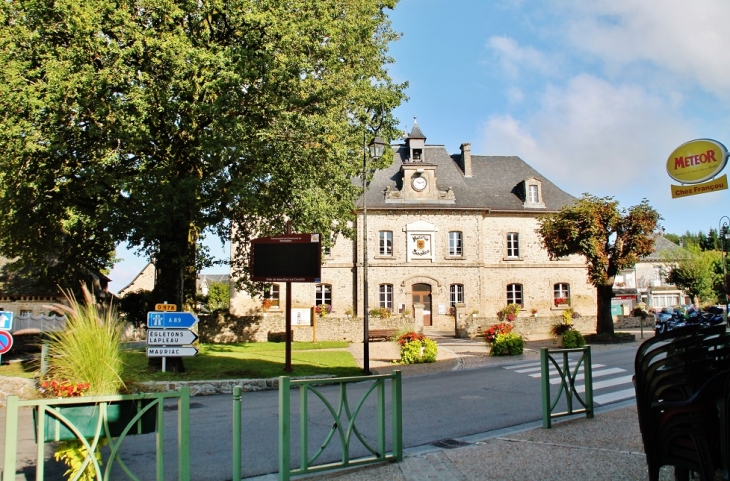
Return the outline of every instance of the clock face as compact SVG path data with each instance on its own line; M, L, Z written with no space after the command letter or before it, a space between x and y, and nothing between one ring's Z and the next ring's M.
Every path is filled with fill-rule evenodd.
M418 177L414 177L412 180L412 185L415 190L420 191L426 188L427 184L427 180L423 177L419 176Z

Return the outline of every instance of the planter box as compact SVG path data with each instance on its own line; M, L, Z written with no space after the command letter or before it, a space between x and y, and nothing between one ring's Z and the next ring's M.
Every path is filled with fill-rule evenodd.
M65 418L87 439L95 437L101 413L101 405L97 403L81 403L72 405L60 405L49 409L57 412ZM109 402L106 408L106 419L111 437L119 437L140 409L156 401L153 399L145 399L141 400L129 400ZM78 438L65 422L46 411L43 432L44 442L74 440ZM152 407L142 415L130 429L126 435L145 434L155 432L156 428L156 408ZM33 413L34 427L38 425L38 408L34 408ZM102 419L100 437L105 437L104 420ZM38 432L36 427L34 433Z

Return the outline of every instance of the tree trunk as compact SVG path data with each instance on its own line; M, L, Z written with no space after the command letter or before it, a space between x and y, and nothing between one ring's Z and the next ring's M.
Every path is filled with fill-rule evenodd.
M597 334L614 334L614 325L611 313L611 300L613 296L613 284L609 285L601 285L596 287L597 293L597 323L596 330Z
M184 310L184 277L186 262L186 256L188 252L188 223L179 223L180 229L173 229L165 239L161 239L158 253L155 262L157 275L156 283L153 294L156 303L166 302L175 305L178 311ZM185 372L183 361L181 357L167 357L166 362L166 371L177 373ZM161 359L150 358L149 365L161 368Z

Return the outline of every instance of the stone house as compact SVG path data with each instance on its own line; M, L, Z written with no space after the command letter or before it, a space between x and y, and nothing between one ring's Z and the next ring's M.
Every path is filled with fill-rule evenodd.
M612 306L616 315L628 315L639 302L643 302L647 309L659 309L666 307L692 303L684 291L666 280L671 268L670 264L665 259L664 252L683 249L660 234L655 239L654 251L649 255L640 259L633 268L624 270L614 279L614 297L612 301Z
M367 250L369 308L383 308L399 317L405 317L426 328L459 332L476 317L482 325L496 322L497 312L511 302L522 306L521 316L557 317L568 305L582 314L595 317L596 302L595 289L588 281L584 257L575 255L551 261L536 232L539 216L555 211L576 200L518 157L472 155L470 143L461 144L460 154L449 154L443 145L428 144L418 124L414 123L412 131L398 144L392 145L394 160L390 166L376 172L363 199L358 202L356 239L340 238L328 252L323 253L322 280L316 284L292 283L292 304L295 309L304 309L323 304L331 305L333 317L363 317L363 255ZM255 298L233 288L230 311L237 316L249 316L261 312L262 297L270 298L269 314L283 313L286 284L281 282ZM377 314L371 314L371 322L378 323Z

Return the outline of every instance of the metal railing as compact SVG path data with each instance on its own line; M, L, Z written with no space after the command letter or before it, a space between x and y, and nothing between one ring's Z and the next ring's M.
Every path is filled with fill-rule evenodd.
M29 407L34 409L35 437L37 445L36 464L36 481L44 480L45 443L62 440L77 440L85 455L79 474L91 466L96 480L110 480L112 466L116 463L130 480L139 481L119 456L119 449L126 436L148 432L156 432L156 480L164 481L164 399L178 398L178 480L190 481L190 436L189 389L183 386L179 392L151 393L128 395L116 395L50 399L21 400L16 396L7 397L6 414L5 449L2 481L14 481L16 474L19 414L20 408ZM110 452L104 471L96 456L97 450L105 442Z
M587 418L594 418L592 371L590 345L582 348L568 349L556 349L542 348L540 353L541 363L543 428L551 428L553 418L576 414L585 412ZM552 363L560 377L559 382L560 386L554 399L551 398L550 385L550 367ZM567 411L553 413L561 398L564 392L567 406ZM584 379L584 399L581 398L574 381ZM571 371L569 359L569 354L581 354ZM582 408L573 410L573 397L579 402ZM553 355L557 354L562 357L562 364L558 363ZM582 377L578 372L583 371Z
M392 374L368 376L310 380L293 380L285 376L279 377L279 480L286 481L293 476L387 461L401 461L403 457L402 422L402 388L400 371L393 371ZM311 419L308 410L310 393L319 399L333 419L332 426L314 454L309 454L308 431ZM365 403L374 391L376 395L376 403L377 445L371 446L356 425L356 421ZM290 398L292 388L299 388L299 414L300 418L299 435L299 467L291 470L291 428L292 424ZM240 391L234 393L234 472L233 479L240 479L240 413ZM341 450L339 462L313 465L336 436L339 441ZM386 408L385 395L386 383L390 379L392 403L390 407L392 416L391 427L391 451L387 451ZM370 383L352 410L348 398L347 385ZM356 459L351 459L351 443L354 435L370 454ZM335 407L318 387L339 385L339 393Z

